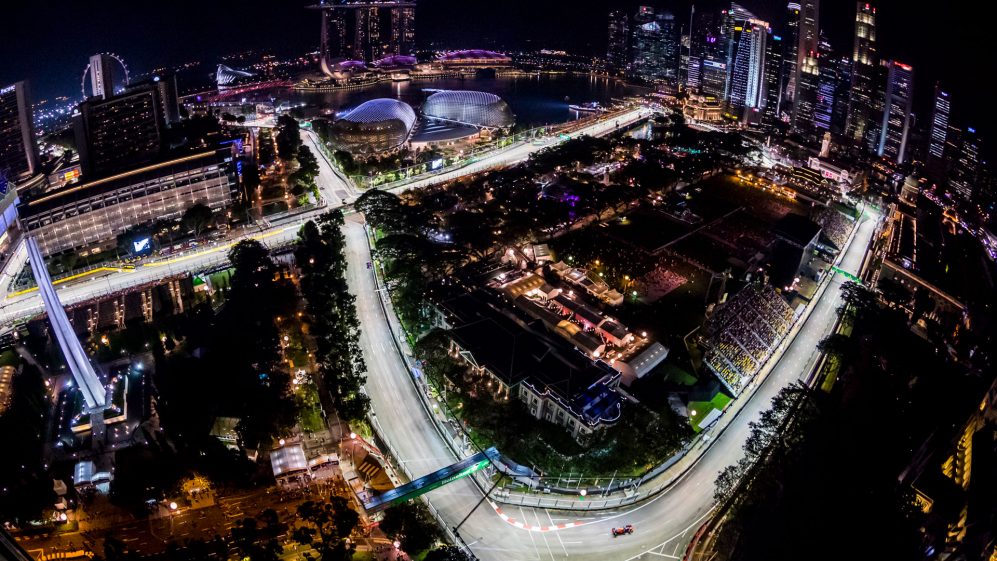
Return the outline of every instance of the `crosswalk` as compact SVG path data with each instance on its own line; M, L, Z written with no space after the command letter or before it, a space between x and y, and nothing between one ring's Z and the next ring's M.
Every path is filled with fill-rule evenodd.
M383 469L380 465L373 457L368 455L355 470L364 475L368 479L372 479L375 475Z

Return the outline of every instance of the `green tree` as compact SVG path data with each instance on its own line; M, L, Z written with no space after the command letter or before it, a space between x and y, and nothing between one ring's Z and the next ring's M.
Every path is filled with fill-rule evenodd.
M839 315L846 319L860 322L868 318L874 311L878 309L878 298L875 292L863 285L853 281L846 281L840 287L843 304L838 310Z
M842 361L849 361L858 351L857 345L852 337L839 333L834 333L819 342L817 347L820 351L837 358Z
M323 553L323 559L341 559L348 560L352 555L352 547L347 547L346 540L359 522L359 514L350 507L347 498L334 495L324 502L308 501L300 504L297 509L298 519L307 525L296 530L294 539L300 543L310 543L314 536L318 537Z
M195 236L199 236L212 219L213 213L211 209L206 205L202 203L197 203L187 209L184 213L181 219L182 227L187 231L193 231Z
M424 561L473 561L474 558L465 550L453 545L446 545L428 552L424 558Z
M403 233L409 230L408 214L400 198L392 193L376 189L369 189L360 196L355 203L355 208L362 213L368 222L385 233Z
M322 215L317 223L309 221L301 229L295 257L301 272L301 288L307 302L307 308L313 322L312 329L317 349L317 358L320 376L340 415L348 419L357 420L365 417L369 407L369 399L360 390L366 379L366 367L359 344L359 322L356 311L355 298L350 292L345 276L346 272L345 239L342 232L344 221L341 211L337 210Z
M315 179L319 172L318 161L307 146L301 146L298 151L297 160L299 165L298 169L291 174L289 178L292 183L292 193L296 196L303 194L305 191L314 189L316 186Z
M441 539L442 533L436 521L423 502L415 500L393 506L386 510L384 517L379 526L390 538L400 541L403 549L411 555L414 556L430 548Z
M289 161L295 157L301 145L301 142L298 122L294 117L287 115L283 115L277 118L276 129L276 134L277 154L283 161Z

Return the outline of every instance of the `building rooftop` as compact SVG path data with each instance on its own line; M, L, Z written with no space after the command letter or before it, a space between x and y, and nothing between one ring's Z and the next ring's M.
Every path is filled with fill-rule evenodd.
M479 134L477 127L455 123L450 123L435 121L427 121L420 124L418 128L414 131L411 140L414 143L425 143L448 142L461 140L469 138Z
M270 455L272 470L275 477L279 477L286 474L304 471L308 470L309 464L305 456L304 450L301 444L296 443L287 445L272 451Z
M772 231L778 236L794 244L805 247L815 242L820 232L821 227L810 219L804 216L792 213L788 213L775 224Z
M167 175L184 173L214 163L221 163L231 158L231 149L226 146L218 149L209 150L144 166L98 179L81 183L34 198L22 203L19 207L19 213L22 218L118 189L124 186L135 184Z
M574 343L552 333L550 327L542 321L534 320L530 323L520 323L505 313L487 304L479 295L484 295L480 290L442 302L440 306L453 320L454 327L450 332L452 338L461 348L470 353L478 366L486 368L508 386L526 383L539 393L550 392L568 407L584 391L602 380L608 380L618 375L615 370L600 362L595 363L572 347ZM591 334L582 334L585 341L601 345L599 338ZM521 297L519 303L531 305Z

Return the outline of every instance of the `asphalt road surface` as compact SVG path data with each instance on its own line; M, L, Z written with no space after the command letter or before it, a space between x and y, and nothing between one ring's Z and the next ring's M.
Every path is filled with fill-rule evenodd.
M717 472L740 458L749 423L765 410L778 390L807 374L816 355L816 343L831 331L840 302L838 277L816 303L811 315L780 360L733 423L711 445L697 465L665 492L625 511L579 514L518 507L503 508L506 517L500 517L487 501L475 509L482 497L481 491L466 478L426 495L450 528L467 518L460 529L461 536L482 561L580 559L587 560L628 559L650 551L650 557L680 558L687 542L712 507L713 483ZM414 475L425 474L455 461L422 405L404 363L396 352L371 271L365 267L370 257L363 227L355 214L347 222L348 281L357 298L357 306L362 328L361 343L368 369L367 391L372 401L376 428L387 438L401 463ZM60 286L59 294L65 305L188 270L195 270L223 260L230 241L186 256L149 263L132 271L87 278ZM413 188L467 174L520 161L542 147L526 144L487 157L464 168L404 187ZM41 305L36 292L9 296L4 285L0 321L6 322L40 312ZM875 218L865 217L839 267L856 274L875 229ZM260 231L241 235L277 243L292 240L305 216ZM547 526L575 522L571 528L549 532L528 531L511 523L507 517L530 526ZM335 182L343 180L332 171L321 191L332 195L327 208L339 206ZM630 523L637 528L633 535L612 538L610 528ZM600 134L615 130L615 122L597 124L578 133ZM321 154L316 154L323 169L330 165ZM350 188L342 183L341 189L350 195Z
M742 446L749 433L749 423L765 410L780 389L808 375L817 356L816 344L833 329L840 300L841 277L833 279L802 328L739 415L710 446L696 466L664 493L637 506L617 512L579 514L518 507L503 507L504 514L531 526L549 526L576 521L574 527L548 532L524 530L499 516L487 501L471 513L483 495L471 480L463 479L427 494L428 499L451 528L470 514L459 532L479 559L494 561L576 559L588 560L629 559L651 551L650 557L680 558L694 531L713 506L714 480L719 471L743 457ZM363 226L355 215L347 222L348 280L352 291L357 295L357 308L362 328L361 343L368 369L367 391L371 398L378 430L386 436L397 457L416 476L451 464L455 459L438 434L422 404L405 365L395 350L371 270L365 268L370 256ZM865 217L839 266L849 272L857 274L876 226L876 218ZM611 527L632 524L637 528L633 535L611 538Z

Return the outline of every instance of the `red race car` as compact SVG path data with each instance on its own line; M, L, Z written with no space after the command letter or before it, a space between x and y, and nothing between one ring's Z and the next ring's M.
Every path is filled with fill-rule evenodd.
M634 531L634 527L629 524L619 528L612 528L612 534L614 538L621 535L632 534Z

